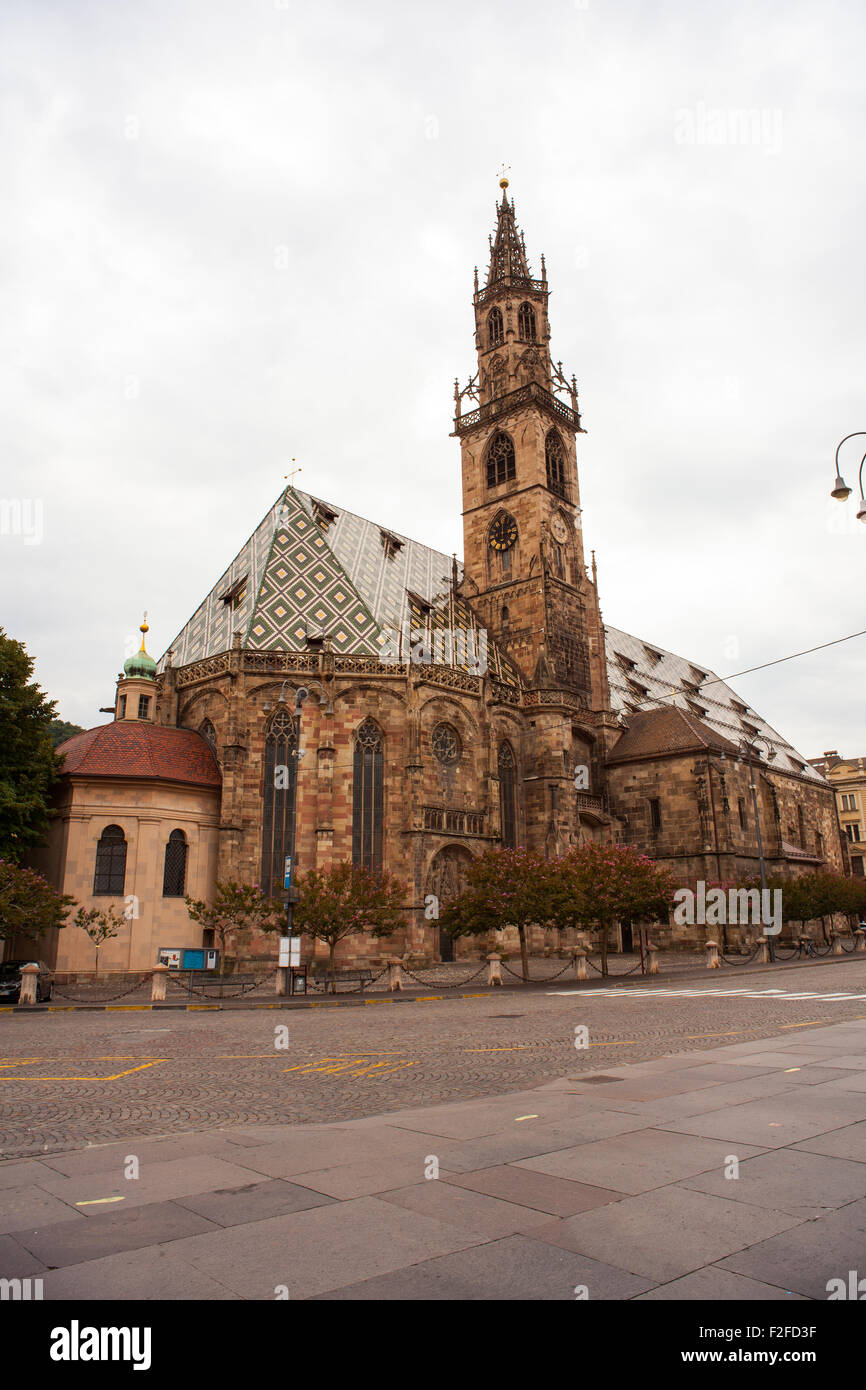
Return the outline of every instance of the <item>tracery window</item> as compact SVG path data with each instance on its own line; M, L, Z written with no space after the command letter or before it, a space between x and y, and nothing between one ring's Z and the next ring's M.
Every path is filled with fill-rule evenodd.
M556 430L551 429L547 435L545 443L546 468L547 472L547 485L550 490L560 496L565 496L566 489L565 480L565 456L561 440Z
M431 737L434 755L440 763L446 766L454 766L459 762L461 753L461 743L457 731L449 724L442 722L434 727Z
M118 825L110 825L104 829L97 846L93 890L93 895L114 896L124 895L127 846L123 830Z
M534 343L536 336L535 314L533 308L528 302L524 302L519 308L518 317L518 331L520 340Z
M502 742L499 747L498 756L498 767L500 802L500 812L501 842L505 848L516 848L516 768L513 750L508 742Z
M176 829L172 831L166 844L164 863L163 897L183 897L185 892L188 844L183 830Z
M510 436L503 431L497 431L492 438L487 448L487 486L491 487L499 485L516 477L515 455L514 446Z
M362 722L355 735L353 770L353 864L364 866L376 872L381 871L383 856L383 735L377 724L370 717Z
M491 348L502 344L504 340L504 332L502 312L496 305L490 311L487 318L488 334L488 346Z
M263 830L261 887L266 896L280 897L283 889L285 857L294 854L296 796L297 786L297 722L286 710L278 710L271 720L265 740L263 803Z

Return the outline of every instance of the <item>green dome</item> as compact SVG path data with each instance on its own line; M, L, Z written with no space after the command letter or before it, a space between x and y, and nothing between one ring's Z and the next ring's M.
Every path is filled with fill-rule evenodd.
M139 627L142 634L142 645L138 653L125 661L123 669L125 677L137 677L155 680L156 674L156 661L145 651L145 635L149 629L146 621Z

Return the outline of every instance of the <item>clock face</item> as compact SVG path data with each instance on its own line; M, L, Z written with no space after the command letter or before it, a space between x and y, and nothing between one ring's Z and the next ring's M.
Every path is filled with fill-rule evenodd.
M513 547L517 539L518 533L517 523L512 516L506 514L497 517L491 528L489 536L489 543L491 548L498 551L505 551Z
M556 513L552 519L551 524L551 530L556 540L561 544L565 542L568 532L567 526L564 519L560 513Z

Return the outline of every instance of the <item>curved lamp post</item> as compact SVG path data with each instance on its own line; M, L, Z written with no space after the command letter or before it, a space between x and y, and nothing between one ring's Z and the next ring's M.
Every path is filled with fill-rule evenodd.
M842 445L852 438L857 437L866 437L866 431L857 431L843 438L837 447L835 456L836 476L833 489L830 494L832 498L844 502L850 495L851 491L840 474L839 453ZM860 464L858 479L860 494L860 501L857 513L858 519L866 523L866 497L863 490L863 471L866 460L865 453Z
M321 682L313 680L306 685L298 687L296 691L293 713L298 722L298 745L300 745L300 720L303 706L315 687L319 693L319 703L326 716L332 716L334 712L329 696ZM294 883L290 881L284 888L286 895L286 932L290 941L293 934L293 908L297 893ZM295 874L295 855L297 796L297 785L300 769L299 761L295 784L295 793L292 801L291 814L291 858L290 869L292 879ZM286 708L287 704L285 695L286 687L291 682L287 679L283 682L276 706ZM291 993L291 967L287 967L286 992ZM264 713L270 713L271 703L267 698L262 708ZM297 758L300 747L294 751Z

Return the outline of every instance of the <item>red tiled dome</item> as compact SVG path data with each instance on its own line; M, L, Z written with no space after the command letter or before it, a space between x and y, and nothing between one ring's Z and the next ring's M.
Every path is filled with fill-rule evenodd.
M129 778L171 781L205 787L220 788L220 773L209 744L195 731L154 725L144 721L114 721L74 736L59 745L57 752L64 757L62 773L82 777Z

